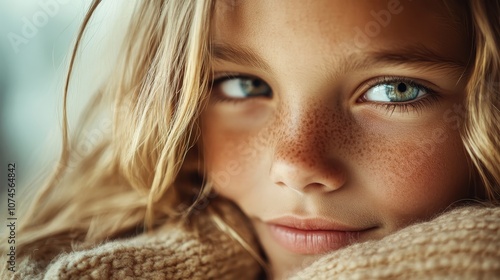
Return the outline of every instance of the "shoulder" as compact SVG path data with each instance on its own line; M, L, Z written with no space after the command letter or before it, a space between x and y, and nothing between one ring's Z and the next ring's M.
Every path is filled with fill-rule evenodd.
M477 278L494 278L500 276L500 207L491 207L468 206L452 210L430 221L413 225L403 229L378 241L370 241L354 245L327 255L299 272L294 279L316 279L347 278L351 279L412 278L466 279Z
M12 279L174 279L201 279L210 278L221 279L228 278L234 279L242 276L242 274L257 275L260 269L256 262L243 247L209 221L205 220L200 231L192 231L180 226L166 225L152 232L143 234L130 238L105 242L92 248L59 255L47 267L39 268L34 260L26 260L20 265L20 270L13 275Z

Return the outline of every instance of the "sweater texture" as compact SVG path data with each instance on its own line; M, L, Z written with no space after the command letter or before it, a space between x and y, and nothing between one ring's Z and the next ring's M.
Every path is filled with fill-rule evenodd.
M355 244L343 249L326 254L312 264L308 264L289 275L288 279L500 279L500 207L491 208L478 206L467 206L452 210L430 221L415 224L405 228L382 239ZM89 249L60 254L47 265L42 265L35 259L26 258L19 264L18 271L8 274L7 279L240 279L258 279L263 272L256 260L236 241L217 227L208 216L201 214L196 220L201 230L194 232L178 226L166 225L152 232L125 239L109 241ZM259 249L247 222L237 222L240 217L236 211L226 210L224 214L226 219L237 223L230 223L252 248Z

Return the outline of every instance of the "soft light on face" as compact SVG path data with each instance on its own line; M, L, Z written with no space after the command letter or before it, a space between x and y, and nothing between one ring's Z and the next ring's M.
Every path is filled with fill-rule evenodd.
M234 2L218 1L213 24L214 84L210 104L202 115L204 156L209 178L215 183L216 191L238 204L252 220L276 276L283 275L315 259L322 253L340 248L354 242L381 238L411 223L432 217L453 203L469 196L469 172L459 133L459 126L463 117L464 74L469 52L464 27L454 22L447 9L438 1L318 1L282 1L256 0Z

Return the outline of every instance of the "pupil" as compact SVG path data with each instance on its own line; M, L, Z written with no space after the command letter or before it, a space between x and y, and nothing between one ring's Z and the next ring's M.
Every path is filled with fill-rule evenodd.
M259 80L255 79L251 81L252 86L255 87L259 87L261 83L260 82Z
M406 84L402 83L399 83L397 87L398 91L403 92L404 92L408 89L407 88Z

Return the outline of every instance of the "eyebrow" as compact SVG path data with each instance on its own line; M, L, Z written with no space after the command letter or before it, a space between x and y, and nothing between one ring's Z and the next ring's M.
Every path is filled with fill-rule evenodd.
M211 54L213 58L226 61L240 65L248 66L263 70L267 72L271 72L271 68L268 63L252 50L241 46L233 46L221 43L212 43L210 48L211 50Z
M335 70L335 74L331 73L330 76L335 76L342 73L347 73L359 70L368 69L375 65L384 64L406 66L410 66L418 68L442 69L466 72L468 62L456 60L442 55L429 48L424 45L416 45L406 46L393 49L369 51L362 55L359 53L352 53L341 58L337 57L331 59L333 64L337 64L341 66ZM246 47L234 45L233 46L223 43L211 43L211 52L213 59L222 60L236 64L256 68L271 73L271 68L267 62L254 51Z
M380 50L369 53L369 55L374 60L394 64L422 64L433 65L437 67L449 68L459 70L463 70L467 68L468 61L458 61L455 59L440 54L422 44L417 45L399 47L397 50Z

